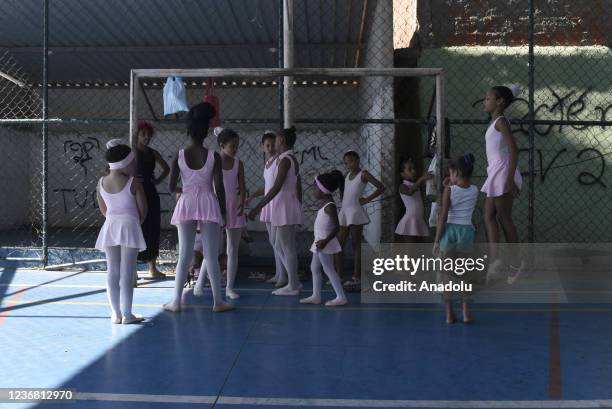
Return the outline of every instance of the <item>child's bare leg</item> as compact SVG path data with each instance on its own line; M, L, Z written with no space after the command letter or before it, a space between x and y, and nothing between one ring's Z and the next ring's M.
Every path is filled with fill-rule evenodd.
M464 299L462 304L463 310L463 319L464 323L468 323L472 322L472 319L470 310L470 306L468 300Z
M446 301L446 323L449 324L453 324L455 321L455 315L454 315L452 299L449 297Z

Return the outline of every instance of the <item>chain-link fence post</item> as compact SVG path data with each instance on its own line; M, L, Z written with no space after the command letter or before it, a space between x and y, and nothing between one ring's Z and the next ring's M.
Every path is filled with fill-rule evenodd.
M42 212L42 262L45 267L48 261L48 243L47 239L48 233L48 141L48 126L47 122L48 114L48 45L49 23L48 17L49 15L49 0L43 0L43 37L42 92L42 186L41 190Z

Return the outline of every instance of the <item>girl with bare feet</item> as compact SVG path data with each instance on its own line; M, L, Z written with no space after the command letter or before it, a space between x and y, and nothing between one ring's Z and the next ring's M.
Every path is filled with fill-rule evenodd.
M450 175L449 180L445 180L445 187L442 199L442 203L438 220L433 252L435 256L445 258L464 258L469 256L473 249L475 234L475 230L472 224L472 216L478 197L478 187L470 183L470 178L473 172L474 164L474 156L470 153L452 160L449 166ZM444 297L446 305L446 321L449 325L455 322L452 294L445 293ZM469 301L466 294L461 293L463 312L463 321L467 323L472 321L469 308ZM468 277L450 272L451 273L441 272L443 281L455 279L466 280Z

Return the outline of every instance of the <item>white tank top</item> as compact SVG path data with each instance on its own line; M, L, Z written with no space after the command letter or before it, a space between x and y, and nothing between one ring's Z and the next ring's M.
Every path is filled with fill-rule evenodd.
M468 188L463 188L459 186L453 185L451 187L450 207L448 215L447 223L463 225L472 225L472 214L476 204L479 192L477 186L471 184Z

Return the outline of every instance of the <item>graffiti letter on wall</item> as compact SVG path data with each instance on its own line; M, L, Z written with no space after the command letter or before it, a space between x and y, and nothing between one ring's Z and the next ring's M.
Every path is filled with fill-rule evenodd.
M92 149L97 148L97 150L100 150L100 146L99 142L97 138L91 137L87 137L87 140L81 143L81 142L69 140L65 141L63 146L64 148L64 152L67 153L68 152L67 148L72 152L76 153L70 158L82 167L86 176L88 172L86 162L92 159L89 153Z
M589 172L584 171L579 173L578 178L578 182L584 185L589 185L598 184L605 188L606 186L601 179L604 173L605 169L605 160L601 152L595 149L591 148L586 148L581 151L577 154L577 158L580 158L584 153L588 151L597 153L595 157L597 157L601 160L601 168L598 177Z

